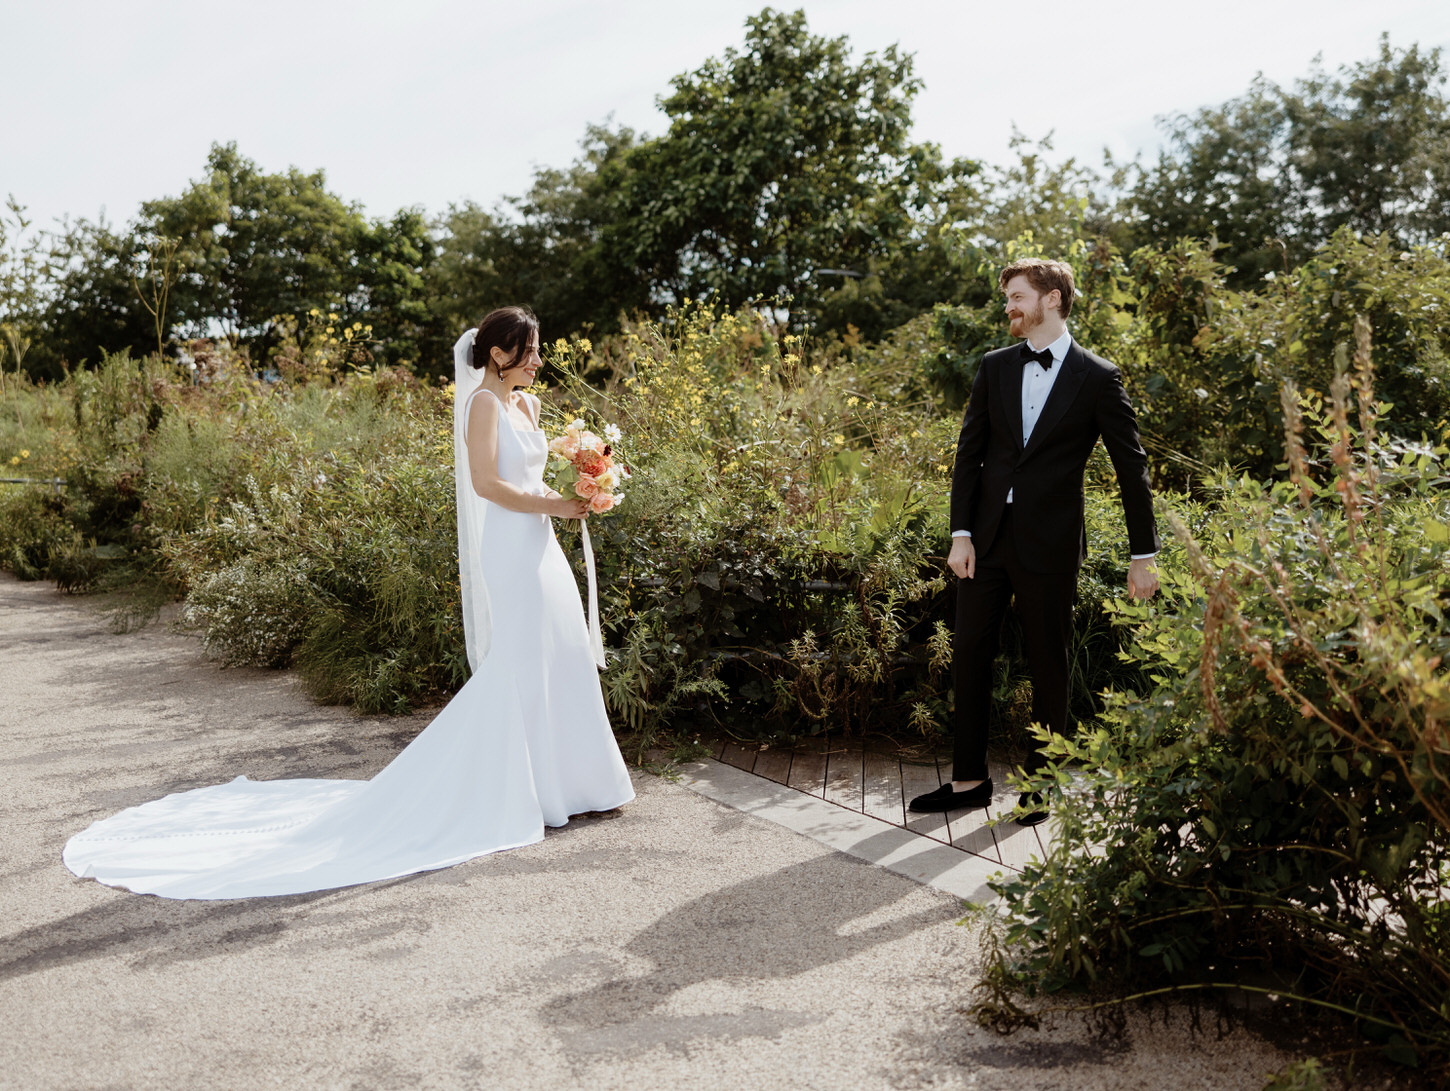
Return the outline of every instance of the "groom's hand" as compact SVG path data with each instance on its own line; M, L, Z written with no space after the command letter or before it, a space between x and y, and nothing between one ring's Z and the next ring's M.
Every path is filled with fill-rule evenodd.
M1137 599L1147 599L1153 597L1159 586L1155 562L1152 558L1131 560L1128 572L1127 583L1130 597Z
M959 578L968 579L974 578L975 570L975 553L971 538L967 536L958 536L953 538L948 560L949 569Z

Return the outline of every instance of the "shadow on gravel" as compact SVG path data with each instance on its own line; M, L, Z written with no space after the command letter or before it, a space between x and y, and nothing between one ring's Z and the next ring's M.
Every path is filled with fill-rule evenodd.
M706 982L725 981L742 988L800 975L939 924L956 912L950 907L892 917L886 911L906 894L903 881L863 863L852 869L849 887L841 887L842 858L830 854L729 886L666 913L622 947L622 952L653 967L643 974L629 976L615 959L588 952L549 964L521 987L536 990L566 978L610 976L610 980L555 998L543 1007L540 1017L554 1029L565 1048L577 1061L607 1053L632 1053L658 1045L680 1051L698 1039L774 1037L793 1027L818 1022L837 1005L832 997L821 996L803 1012L748 1005L744 1010L682 1016L656 1014L678 993ZM883 916L890 918L857 926L855 922ZM812 995L796 986L793 996Z
M127 893L89 909L7 936L0 936L0 982L44 970L105 958L133 959L135 968L190 962L253 948L320 928L332 930L353 921L369 923L365 938L379 938L406 930L426 931L427 925L418 921L416 912L403 909L380 913L377 905L354 909L342 908L355 899L418 877L411 876L361 887L291 896L226 902L206 901L174 901ZM288 912L330 900L329 911L303 914Z

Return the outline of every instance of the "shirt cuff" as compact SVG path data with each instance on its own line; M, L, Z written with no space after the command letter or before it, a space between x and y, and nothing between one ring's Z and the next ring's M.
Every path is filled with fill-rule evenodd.
M962 530L955 530L951 532L953 538L962 537L970 538L972 536L970 531Z
M1141 554L1130 554L1130 560L1152 559L1157 556L1157 552Z

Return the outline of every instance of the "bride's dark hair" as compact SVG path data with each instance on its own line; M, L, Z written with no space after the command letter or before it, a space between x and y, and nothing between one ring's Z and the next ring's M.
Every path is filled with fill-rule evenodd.
M509 306L492 310L478 325L470 364L477 369L485 369L491 359L491 351L495 346L503 349L509 356L509 362L499 368L500 374L521 365L528 352L531 338L539 330L538 319L526 307Z

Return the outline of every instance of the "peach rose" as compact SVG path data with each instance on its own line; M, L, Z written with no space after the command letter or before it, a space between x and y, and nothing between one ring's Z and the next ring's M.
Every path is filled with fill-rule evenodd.
M580 476L573 486L576 495L582 499L590 499L600 492L598 481L593 477L586 474Z
M549 447L550 451L567 459L571 459L579 452L579 445L576 437L571 433L567 433L550 442Z
M602 513L611 510L615 505L616 501L616 497L612 494L604 492L598 492L592 499L590 503L590 510L594 513Z

